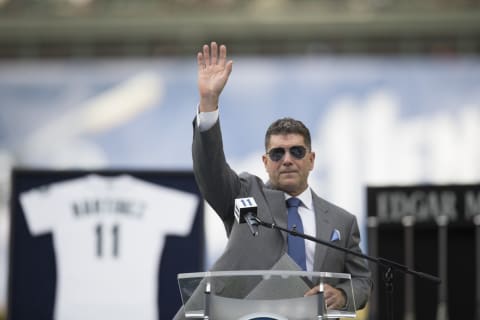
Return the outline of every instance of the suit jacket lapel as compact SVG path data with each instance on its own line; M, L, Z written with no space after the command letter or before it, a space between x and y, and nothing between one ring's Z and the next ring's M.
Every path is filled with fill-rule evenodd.
M275 224L285 228L287 227L287 217L285 200L285 196L283 192L277 190L271 189L267 187L264 190L265 197L268 203L268 207L270 208L273 221ZM278 231L281 233L283 240L284 251L286 251L286 243L287 237L286 233Z
M328 217L328 210L325 205L323 201L312 191L313 204L315 213L316 229L316 237L320 239L325 241L329 241L329 230L331 230L330 221ZM316 244L315 250L314 265L314 271L322 271L322 267L324 262L328 247L324 245L320 244Z

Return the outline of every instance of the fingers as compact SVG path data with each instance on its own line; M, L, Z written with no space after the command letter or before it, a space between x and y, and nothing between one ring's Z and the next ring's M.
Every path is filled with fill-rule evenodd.
M198 68L201 69L205 68L205 64L203 56L204 55L200 52L198 52L197 55L197 60Z
M336 299L335 296L332 291L325 291L324 294L325 304L327 308L327 309L334 308L335 306Z
M319 290L319 286L315 286L304 294L305 298L306 296L310 296L318 294Z
M327 309L335 309L342 308L345 304L345 299L341 291L337 289L330 286L326 285L324 292L325 303L327 307Z
M226 76L228 77L230 74L232 70L233 66L233 61L229 60L231 61L228 61L225 67Z
M327 284L325 284L324 291L324 297L327 308L331 308L335 306L334 305L336 301L335 293L335 289L329 285Z
M227 63L226 62L227 50L225 45L221 45L220 47L220 51L219 64L223 66Z
M218 47L216 42L211 42L211 49L210 54L211 52L211 64L213 65L217 65Z
M204 63L206 67L210 66L210 57L209 46L205 44L203 47L203 53Z
M231 60L227 63L226 59L227 55L227 50L225 45L218 46L216 42L211 42L210 47L206 43L202 48L202 52L197 52L197 62L199 68L205 68L212 65L219 65L223 67L227 67L228 75L231 71Z
M336 289L331 286L325 283L324 288L324 296L326 307L329 309L335 309L343 307L345 304L345 300L340 290ZM315 287L311 289L304 294L304 296L310 296L315 295L319 293L319 286L315 286Z

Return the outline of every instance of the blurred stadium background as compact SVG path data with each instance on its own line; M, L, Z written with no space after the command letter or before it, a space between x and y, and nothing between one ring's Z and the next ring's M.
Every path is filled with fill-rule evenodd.
M405 0L136 0L0 0L0 319L4 317L6 305L6 280L8 260L8 222L9 170L14 166L60 168L123 168L190 169L190 124L196 103L195 54L202 44L214 40L227 45L235 61L234 76L225 93L225 100L234 111L224 117L226 146L235 168L263 173L256 162L261 153L261 137L272 116L287 115L295 98L288 96L289 76L298 83L294 93L303 95L304 113L298 106L293 115L304 118L318 140L331 138L331 142L323 141L319 146L339 156L361 157L363 161L372 160L370 165L354 165L355 160L344 162L350 169L346 171L336 167L333 159L320 155L315 185L326 193L329 198L364 217L363 188L366 184L419 183L479 183L480 131L480 0ZM364 117L359 126L368 126L369 120L392 134L381 141L370 139L366 148L356 146L357 141L342 136L361 132L374 135L382 131L351 129L359 117ZM238 129L250 126L248 121L240 128L235 122L243 107L252 112L262 108L252 131L239 133ZM311 93L323 89L330 76L341 92L335 101L332 87L328 97ZM395 141L400 151L389 158L381 154L394 149L376 149L375 141L385 147ZM223 240L211 242L209 262L222 250ZM111 106L124 99L132 99L132 109L119 110ZM371 158L362 156L362 152L343 152L334 147L335 142L357 151L372 152ZM238 137L259 142L259 146L249 146ZM306 73L310 86L302 87L302 72ZM244 106L252 101L238 99L252 93L253 106ZM79 114L93 120L78 125ZM104 106L102 115L94 113L100 106ZM393 124L397 132L388 131L388 124ZM329 131L329 125L337 125L338 131ZM59 146L52 154L49 143ZM411 159L407 152L412 151L419 156ZM319 79L315 78L316 69L323 73ZM278 95L283 98L269 99L266 95ZM165 113L154 112L161 104ZM121 95L126 87L132 95ZM403 158L395 160L396 154L404 154ZM175 129L185 131L180 137ZM452 149L458 161L451 157Z
M478 17L479 1L475 0L448 1L442 0L405 1L391 0L369 0L365 1L343 0L169 0L162 1L146 0L133 1L118 0L2 0L0 9L1 25L0 33L1 41L0 56L6 58L20 58L152 56L161 56L167 54L190 54L198 48L198 44L215 39L221 42L227 42L235 54L282 54L319 52L323 53L408 54L478 54L479 21Z

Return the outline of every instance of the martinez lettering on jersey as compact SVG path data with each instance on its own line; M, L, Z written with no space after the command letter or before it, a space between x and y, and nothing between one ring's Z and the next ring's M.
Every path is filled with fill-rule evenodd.
M103 198L97 199L88 199L72 203L72 208L73 212L76 217L83 217L100 214L116 214L128 217L141 219L146 209L146 205L144 202L127 199Z

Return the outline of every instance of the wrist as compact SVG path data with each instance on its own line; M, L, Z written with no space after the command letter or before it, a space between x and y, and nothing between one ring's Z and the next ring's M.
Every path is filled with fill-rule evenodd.
M210 112L214 111L218 109L218 97L201 97L200 100L199 107L199 111L202 112Z

